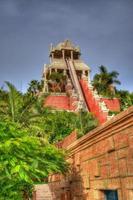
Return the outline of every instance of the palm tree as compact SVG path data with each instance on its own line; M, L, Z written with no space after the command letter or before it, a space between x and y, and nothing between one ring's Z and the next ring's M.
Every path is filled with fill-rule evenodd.
M3 106L0 106L0 117L1 117L10 121L21 123L21 125L27 126L30 124L30 120L35 117L38 116L40 111L36 109L38 109L37 105L36 107L37 97L33 97L27 94L24 95L19 92L15 87L14 85L9 82L6 82L6 84L8 88L8 92L4 92L6 93L6 96L1 97L1 101Z
M93 79L93 83L94 89L96 89L97 90L99 94L109 96L115 95L115 91L116 89L114 85L117 84L121 84L119 80L117 78L119 74L117 71L108 72L107 68L105 66L101 65L99 68L99 73L95 75Z
M43 81L39 82L38 80L31 80L29 84L29 87L27 91L29 91L27 92L33 96L37 95L42 89L43 85Z

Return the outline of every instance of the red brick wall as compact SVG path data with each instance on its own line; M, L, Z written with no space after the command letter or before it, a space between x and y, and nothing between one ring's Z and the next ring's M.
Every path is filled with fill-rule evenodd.
M67 96L63 96L59 95L61 96L48 96L45 101L44 104L44 106L49 107L47 106L52 107L56 109L65 110L70 110L69 96L68 98Z
M109 121L90 132L88 134L68 145L66 148L69 152L68 162L71 164L71 169L69 174L67 174L65 178L61 175L54 175L49 178L49 185L51 189L55 194L55 199L71 200L104 200L104 190L117 190L118 192L119 200L133 200L133 107L130 107L128 110L121 113L113 118Z
M69 97L65 95L63 95L59 94L61 95L56 96L58 95L50 95L45 99L44 104L45 107L51 107L58 110L66 110L75 111L77 106L76 101L77 103L77 99L73 97Z
M42 186L36 190L36 197L33 197L37 200L41 200L48 198L48 194L52 193L52 200L104 200L104 190L117 190L118 194L119 200L133 200L133 116L133 106L127 110L121 113L103 125L88 133L88 134L77 140L76 139L76 133L74 132L69 136L65 138L59 146L68 150L69 154L68 159L67 159L70 164L71 168L70 172L65 177L60 174L56 174L49 177L49 185L48 183L49 193L42 190L46 189L46 185Z

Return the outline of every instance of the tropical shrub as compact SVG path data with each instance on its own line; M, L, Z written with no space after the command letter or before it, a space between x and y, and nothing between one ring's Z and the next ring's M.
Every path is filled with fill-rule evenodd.
M53 143L57 142L61 140L68 135L74 130L76 130L79 136L81 136L87 133L98 125L97 120L93 117L91 113L80 111L82 112L76 113L64 111L55 111L51 112L50 110L46 110L47 114L44 114L43 118L42 116L43 126L44 124L43 129L46 136L47 134L49 142Z
M115 84L120 84L120 82L117 78L119 74L117 71L108 72L107 67L106 67L102 65L99 68L99 73L95 74L95 75L93 79L93 83L94 89L96 89L100 95L102 95L106 97L111 97L111 98L115 96L116 91Z
M69 168L64 158L65 156L63 152L57 149L52 145L49 144L44 138L40 138L33 135L26 129L22 128L19 124L12 122L6 121L8 122L0 122L0 189L1 187L0 195L0 199L3 200L7 199L10 200L17 200L28 199L32 194L32 190L34 183L38 182L41 183L44 179L46 177L51 173L58 172L64 173Z
M130 91L123 90L119 90L117 93L117 95L120 100L121 110L124 110L133 105L133 93L128 92Z

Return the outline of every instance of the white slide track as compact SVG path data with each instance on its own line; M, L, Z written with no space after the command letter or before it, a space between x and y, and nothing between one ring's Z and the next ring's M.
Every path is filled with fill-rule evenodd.
M83 107L87 110L88 110L84 96L79 82L76 72L74 65L74 62L70 59L66 59L66 63L67 67L69 70L73 85L74 85L75 90L78 95L79 100L83 105Z

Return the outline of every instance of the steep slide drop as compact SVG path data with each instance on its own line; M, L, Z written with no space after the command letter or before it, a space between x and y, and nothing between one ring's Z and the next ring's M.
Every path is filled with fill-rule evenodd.
M84 94L84 95L86 102L87 105L89 110L90 110L98 120L100 124L102 124L107 121L108 116L108 112L103 110L102 109L99 104L98 100L96 100L93 93L88 86L86 82L87 81L85 81L81 79L80 82L81 87Z
M85 98L80 85L77 75L75 70L74 63L71 59L67 59L65 60L66 62L67 67L69 70L70 74L73 85L75 90L78 95L78 97L79 101L84 109L88 111L88 108L86 104Z
M82 79L80 80L78 79L74 65L74 62L72 60L68 59L66 59L66 63L67 67L69 70L71 78L72 81L80 102L83 103L84 108L88 111L92 112L94 116L98 119L99 123L100 124L101 124L107 121L108 113L107 111L102 110L102 109L99 104L98 100L96 100L95 95L94 97L93 91L90 90L88 86L86 81Z

